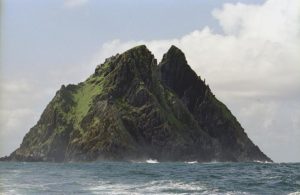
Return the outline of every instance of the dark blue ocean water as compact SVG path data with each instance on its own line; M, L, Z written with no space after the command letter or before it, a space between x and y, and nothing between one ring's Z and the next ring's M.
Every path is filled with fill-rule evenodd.
M300 163L195 163L191 164L187 163L152 163L148 163L110 162L80 163L22 163L0 162L0 193L7 194L294 194L300 194Z

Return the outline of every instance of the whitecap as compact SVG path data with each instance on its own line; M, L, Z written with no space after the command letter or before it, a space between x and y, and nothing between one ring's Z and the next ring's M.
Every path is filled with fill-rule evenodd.
M296 191L296 192L289 193L288 195L300 195L300 191Z
M160 163L155 159L149 159L145 161L147 162L145 163L152 163L150 164Z
M273 162L265 161L254 160L253 162L257 163L261 163L266 164L272 163Z
M184 163L191 164L195 164L199 162L197 161L187 161Z
M94 186L90 186L88 189L90 193L95 194L135 194L139 195L144 194L173 194L173 191L178 191L185 194L189 193L190 194L196 194L208 192L206 187L197 182L193 182L187 183L179 181L165 180L161 180L159 181L151 181L144 183L117 183L105 181L99 181L99 183Z

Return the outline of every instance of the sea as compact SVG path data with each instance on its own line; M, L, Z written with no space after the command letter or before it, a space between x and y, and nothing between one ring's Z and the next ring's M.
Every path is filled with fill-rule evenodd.
M259 194L266 195L270 194L274 195L279 194L300 195L300 163L265 163L261 162L241 163L227 163L215 162L209 163L187 162L160 162L150 159L144 162L104 162L82 163L56 163L34 162L0 162L0 194L109 194L203 194L207 195L214 194Z

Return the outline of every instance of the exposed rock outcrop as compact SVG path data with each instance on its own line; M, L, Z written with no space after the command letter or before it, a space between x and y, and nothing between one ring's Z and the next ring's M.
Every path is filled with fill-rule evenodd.
M216 99L209 88L188 65L184 55L178 48L173 45L164 56L161 62L158 66L156 60L146 46L142 45L131 49L120 55L113 56L96 68L95 73L85 81L76 85L62 86L55 96L46 108L37 124L26 134L20 147L9 156L1 160L34 161L53 161L57 162L66 161L117 160L138 160L152 158L162 161L251 161L255 160L272 161L258 149L249 139L241 126L225 105Z

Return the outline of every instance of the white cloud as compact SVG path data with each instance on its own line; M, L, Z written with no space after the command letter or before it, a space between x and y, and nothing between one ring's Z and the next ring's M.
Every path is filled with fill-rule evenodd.
M79 7L84 5L89 2L87 1L89 0L65 0L64 2L64 6L68 8L69 8Z
M299 36L299 27L295 27L295 23L299 22L299 2L292 0L285 1L277 0L270 0L265 2L264 6L254 5L247 5L239 3L235 4L224 4L223 9L221 10L214 10L213 14L218 20L224 31L228 35L234 35L245 38L260 38L265 40L269 40L273 42L281 42L287 41L288 43L294 39L292 38Z
M300 160L295 154L299 154L300 142L299 130L300 107L295 105L300 105L300 30L300 2L296 0L283 1L277 0L268 0L262 5L226 4L220 9L213 10L212 14L219 22L225 34L216 34L208 27L190 33L177 39L145 41L132 41L124 42L116 40L104 44L94 60L98 62L104 58L139 44L146 44L159 60L172 43L181 48L186 55L188 62L197 73L207 81L217 96L229 106L241 121L250 137L268 154L276 160L281 162L285 159Z
M74 64L62 67L69 71L49 71L48 78L43 78L47 83L21 79L13 79L1 80L0 86L1 90L0 99L0 142L3 146L0 155L7 154L19 145L24 135L36 122L42 110L54 95L55 90L59 89L60 84L65 84L76 81L81 81L91 70L93 65L99 64L106 58L119 52L119 53L139 44L146 44L159 60L172 44L178 46L186 55L188 62L197 73L207 81L215 94L231 109L254 142L273 159L279 161L300 161L300 102L300 34L299 29L300 25L300 1L294 0L268 0L263 5L226 4L220 9L213 10L212 14L218 21L224 32L220 34L215 33L208 27L194 31L178 38L165 40L139 41L135 40L123 42L117 39L103 44L90 63ZM89 0L66 0L63 5L68 8L84 6Z
M1 90L0 99L0 156L7 155L14 150L19 146L25 133L36 123L43 108L41 105L46 105L54 94L54 89L50 92L48 91L49 89L42 86L41 83L36 82L33 80L28 80L20 78L18 79L6 79L2 78L0 81L0 92Z

